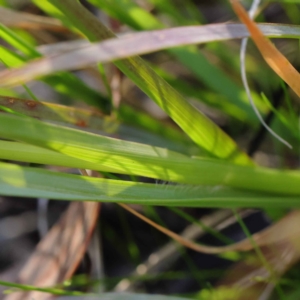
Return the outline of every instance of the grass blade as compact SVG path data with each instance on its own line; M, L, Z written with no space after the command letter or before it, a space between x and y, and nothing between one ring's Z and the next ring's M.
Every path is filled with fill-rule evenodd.
M287 207L300 207L299 196L295 197L256 193L226 188L220 188L197 186L171 186L137 183L126 181L101 179L68 174L59 173L38 169L0 163L0 189L2 195L34 197L41 197L60 200L82 201L119 202L130 204L169 206L200 207L266 207L280 208Z
M46 58L30 64L22 70L3 73L1 85L14 85L28 81L38 77L46 75L63 70L72 70L85 67L98 62L107 62L128 57L129 56L144 54L177 46L206 43L231 39L250 37L244 25L238 24L212 24L214 25L191 26L136 33L116 39L112 39L101 43L85 44L81 43L78 50L78 41L65 43L64 48L60 49L61 53L51 58ZM284 38L293 38L298 39L300 36L300 26L261 24L258 26L264 35L271 37Z

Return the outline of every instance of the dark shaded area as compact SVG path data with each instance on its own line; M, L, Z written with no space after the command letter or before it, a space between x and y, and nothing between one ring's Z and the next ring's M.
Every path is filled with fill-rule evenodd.
M113 204L103 204L99 221L103 257L105 278L104 282L107 289L111 290L120 281L116 278L129 276L139 264L146 260L150 255L168 243L170 239L134 216ZM135 287L139 290L152 294L182 294L198 292L200 288L205 288L216 281L233 262L214 255L206 255L186 249L181 249L179 258L169 264L163 265L159 273L148 274L148 280L137 279ZM25 224L21 233L13 238L6 238L0 235L0 279L8 281L13 279L34 249L35 245L40 238L36 227L26 230ZM19 199L2 197L2 217L0 221L0 225L12 216L23 218L22 214L36 211L36 201L32 199ZM149 215L153 219L160 218L167 227L173 231L179 233L190 223L175 214L166 208L158 207L154 209L158 215ZM256 232L269 225L263 214L258 212L245 218L245 223L252 233ZM54 223L66 208L67 202L51 201L47 212L50 225ZM236 241L246 238L239 225L235 223L220 232L232 240ZM84 280L88 280L93 264L91 257L87 253L78 269L75 278L80 274L86 274ZM219 239L211 235L207 234L197 242L218 246L222 245ZM193 209L189 208L184 211L197 219L213 211L205 209ZM138 254L135 258L129 248L133 242L138 250ZM79 287L74 286L75 290L86 291L89 284ZM24 225L27 219L23 219Z

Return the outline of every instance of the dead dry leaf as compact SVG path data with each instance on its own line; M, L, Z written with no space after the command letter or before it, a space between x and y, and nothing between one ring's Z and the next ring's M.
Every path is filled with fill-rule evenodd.
M266 264L263 263L254 252L244 260L235 264L229 271L225 277L218 283L219 289L227 288L237 292L236 300L268 299L272 293L279 279L294 265L300 260L300 248L298 243L295 244L295 240L291 239L291 240L288 239L283 242L276 242L262 247L261 251L265 259ZM271 268L272 273L269 272Z
M100 203L94 202L72 202L67 210L57 223L51 229L45 237L37 246L35 251L29 259L21 271L17 279L18 283L31 285L39 287L51 287L61 283L72 276L81 260L87 248L89 242L99 214ZM51 295L46 293L38 292L15 292L5 297L5 300L23 300L40 299L38 300L48 299Z
M34 15L29 13L22 12L18 12L1 6L0 9L0 22L8 27L14 27L26 29L31 29L40 30L45 29L55 31L67 31L67 28L63 26L63 24L58 20L50 17Z
M49 53L52 48L57 55L35 60L19 68L4 71L0 72L0 87L6 87L13 86L25 83L36 78L60 71L74 70L83 68L99 62L107 62L132 56L149 53L177 46L196 44L232 39L248 37L249 33L243 24L226 24L214 24L198 26L190 26L135 33L118 38L114 38L98 43L77 44L78 42L71 42L58 45L58 47L50 46L43 49ZM285 25L281 25L261 24L260 27L263 33L269 36L276 37L281 37L286 34L291 38L299 38L300 34L300 27Z
M252 235L252 238L256 245L260 247L276 243L286 243L284 242L294 243L294 247L300 250L300 229L298 225L300 217L300 210L295 210L287 215L279 221L262 231ZM248 239L246 239L231 245L217 247L198 244L175 233L151 220L125 204L117 203L122 207L153 227L175 240L179 243L195 251L210 254L219 254L231 251L249 251L253 249L253 243Z
M263 57L268 64L276 73L279 76L287 83L296 94L300 97L300 84L299 86L300 79L300 75L298 72L287 59L284 55L282 55L272 43L264 36L262 32L259 28L254 21L252 21L245 10L239 2L239 0L231 0L232 7L242 22L246 25L250 33L253 40L260 51Z

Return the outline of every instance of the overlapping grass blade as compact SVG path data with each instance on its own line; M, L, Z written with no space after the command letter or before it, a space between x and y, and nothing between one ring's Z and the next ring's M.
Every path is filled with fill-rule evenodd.
M44 82L51 86L57 91L74 99L81 99L89 104L99 107L106 113L110 111L110 104L107 98L106 98L96 91L88 86L73 74L61 71L61 72L57 74L48 76L43 79ZM31 45L11 30L0 23L0 36L11 45L21 52L24 55L19 55L1 46L1 56L5 64L9 67L16 67L22 65L27 61L31 59L40 58L41 54Z
M160 68L153 64L150 64L151 68L160 76L183 95L202 102L204 102L210 106L219 109L223 113L236 119L244 122L246 117L244 112L240 109L233 103L227 101L226 97L220 94L216 97L215 93L198 88L188 81L177 77L176 74L172 74ZM73 41L63 42L48 45L44 45L38 48L40 52L47 56L59 54L83 47L89 46L88 42L84 40L77 40ZM201 30L206 26L198 28ZM236 26L241 26L238 24L233 24ZM164 43L164 40L161 41Z
M185 66L203 83L209 88L226 97L226 100L235 106L240 111L243 121L255 123L258 122L251 108L246 100L243 89L238 86L234 81L230 79L230 75L226 74L208 60L196 46L190 46L189 47L169 49L169 53L171 54ZM105 1L93 0L89 0L95 5L99 7L110 15L119 20L123 23L127 24L137 30L149 30L161 28L164 28L164 24L151 14L140 7L133 1L103 0ZM257 97L255 97L258 103L259 108L263 109L264 107ZM148 22L147 19L151 19L152 22Z
M135 111L126 106L120 108L120 115L124 120L131 119L131 123L140 124L140 129L117 121L115 117L111 117L105 116L99 112L92 110L83 109L44 102L0 96L0 108L9 112L32 117L66 126L72 126L95 133L113 136L117 135L121 139L134 141L153 145L166 148L188 154L195 153L195 146L180 132L170 127L162 125L155 120L149 117ZM148 131L149 128L153 130Z
M181 28L175 28L163 30L155 32L144 32L135 34L129 37L125 37L115 41L109 41L100 46L92 45L83 49L68 53L61 57L47 61L51 67L46 69L42 69L42 64L34 65L35 73L29 65L30 73L26 68L26 72L11 74L11 81L7 73L5 74L6 80L3 78L3 84L17 84L21 82L27 81L35 77L51 73L65 69L74 69L84 67L92 63L103 62L126 57L127 56L146 53L182 44L200 43L218 40L244 37L249 35L243 25L235 24L218 24L216 25L210 25ZM300 33L300 29L294 26L282 25L260 25L262 32L267 35L273 37L280 37L299 38ZM243 111L239 109L240 118L244 118L245 116ZM64 60L63 64L60 62Z
M215 157L220 157L240 163L249 163L249 159L243 152L239 151L237 145L221 130L203 115L196 110L176 91L161 78L139 57L135 57L120 61L115 62L118 68L132 80L153 100L190 136L193 141ZM82 7L80 3L68 0L63 2L54 0L49 1L60 9L78 29L92 41L114 37L113 33L108 30L99 20Z
M247 13L241 5L238 0L231 0L232 5L236 13L240 19L247 27L251 34L252 38L262 55L265 60L275 73L285 81L300 98L300 87L299 89L300 74L284 55L266 38L264 36L257 25L249 17Z
M214 159L196 158L191 158L185 155L165 149L141 144L114 139L55 125L43 123L37 120L14 115L2 114L0 118L2 124L6 124L5 128L0 126L0 137L20 141L58 152L46 151L40 150L40 156L38 153L39 149L30 145L21 147L18 143L0 142L0 158L48 164L63 165L124 174L144 176L169 181L189 184L214 185L225 185L237 188L274 193L280 195L300 195L300 187L298 183L300 179L300 172L294 171L278 171L264 168L245 166L240 166L230 163Z
M107 62L135 55L148 53L185 44L197 44L239 38L250 37L244 25L238 24L212 24L214 25L193 26L167 29L148 32L142 32L133 34L116 39L112 39L101 43L83 44L78 49L77 42L71 42L65 46L66 50L54 57L48 58L31 63L22 71L14 70L7 72L1 74L1 85L14 85L29 81L37 77L50 74L58 71L78 69L99 62ZM292 38L299 39L300 35L300 26L261 24L258 26L266 36L276 38ZM29 72L26 76L25 72Z
M243 153L238 154L236 146L226 135L189 105L171 88L138 58L133 58L124 62L117 62L118 66L146 92L153 99L164 109L168 112L171 117L178 123L195 142L200 145L209 152L216 156L229 158L239 162L250 162ZM111 37L112 35L99 21L82 8L79 3L73 1L61 3L52 0L51 3L55 4L64 11L71 21L76 21L76 25L92 40L105 37ZM190 119L196 120L191 129ZM80 14L80 22L78 22L77 14ZM173 101L167 101L170 97ZM99 26L90 26L94 24Z
M160 123L156 120L125 105L119 108L119 121L114 116L110 117L106 116L95 110L90 110L77 108L39 101L39 102L23 99L0 96L0 107L4 110L15 113L36 118L40 120L54 122L59 124L72 126L96 133L112 135L117 135L121 139L135 141L162 147L185 153L195 154L195 147L190 140L178 130ZM127 124L138 124L139 128ZM119 122L124 121L124 123Z

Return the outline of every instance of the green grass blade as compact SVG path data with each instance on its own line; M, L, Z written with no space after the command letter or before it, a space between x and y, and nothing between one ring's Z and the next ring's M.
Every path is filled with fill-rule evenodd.
M70 21L66 18L62 12L49 2L48 1L32 0L31 0L35 5L46 11L51 15L57 19L61 20L63 24L67 27L71 28L72 30L76 30L76 26L75 28Z
M0 54L1 60L5 66L10 67L18 67L24 65L25 59L24 57L11 50L8 49L2 46L0 46Z
M113 0L106 0L102 1L94 0L89 0L92 4L98 7L112 17L119 20L124 23L135 29L140 30L151 30L161 28L163 28L163 24L152 15L132 1L120 0L117 1Z
M182 133L182 132L164 124L159 123L157 120L151 117L145 113L137 111L131 107L126 105L120 105L118 112L118 120L127 124L138 125L139 128L143 128L150 132L161 136L169 140L179 143L184 143L186 146L195 148L196 147L194 143L188 139L188 137Z
M174 75L165 71L159 68L154 65L150 65L155 71L159 75L174 88L180 92L183 95L207 104L208 105L219 110L220 112L233 117L233 118L243 122L247 117L247 116L243 110L239 108L235 105L227 101L226 97L221 95L217 95L215 93L201 90L182 78L178 78Z
M13 288L14 293L15 292L23 291L36 291L48 293L59 296L63 295L74 296L85 295L87 294L82 292L76 291L65 291L61 289L53 288L45 288L37 287L30 285L21 284L4 281L0 280L0 285L3 286L11 288ZM79 298L77 297L73 299L75 299L79 300ZM3 292L6 293L7 293L7 291ZM11 292L13 291L8 291Z
M11 45L22 52L23 53L30 59L40 57L40 56L37 50L36 50L30 45L11 30L2 24L0 22L0 37L4 39L6 41Z
M86 161L81 159L70 156L65 155L58 152L26 144L18 143L19 142L0 141L0 159L8 160L12 160L31 163L52 165L57 166L62 166L74 168L87 169L92 169L99 166L91 162ZM113 169L112 167L107 167L103 165L101 168L96 168L104 172L112 172L117 173L121 170L117 169Z
M185 1L185 3L184 7L182 7L184 10L184 14L179 10L177 8L172 1L168 0L160 1L162 0L150 0L149 2L153 4L159 11L167 14L175 20L176 24L185 25L190 25L199 24L203 22L204 18L203 16L197 7L192 1L188 0ZM95 0L92 1L95 3Z
M29 197L39 197L62 200L81 201L118 202L131 204L152 205L196 207L267 207L271 206L276 207L300 207L300 202L299 197L278 196L267 194L254 193L226 188L215 189L214 187L192 186L169 186L153 184L136 183L127 181L94 178L54 172L33 168L22 167L14 165L0 163L0 190L2 195Z

